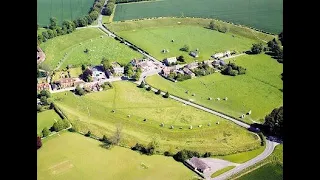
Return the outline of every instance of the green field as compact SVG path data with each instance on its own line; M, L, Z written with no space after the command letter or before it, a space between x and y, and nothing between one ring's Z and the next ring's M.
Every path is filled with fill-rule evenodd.
M186 106L171 99L165 99L150 92L143 89L137 88L135 84L128 82L123 81L113 83L114 88L106 91L88 94L83 97L76 96L69 91L66 96L65 93L57 93L53 95L54 101L77 127L83 132L87 132L89 130L94 134L100 137L105 134L109 136L114 132L116 124L122 124L123 128L124 137L122 145L132 147L138 142L145 144L149 143L152 138L157 138L161 145L159 151L162 152L169 150L175 152L184 148L189 149L196 150L200 152L210 151L215 155L220 155L233 153L259 147L260 143L257 136L230 122L208 113ZM163 121L165 127L159 127ZM188 129L190 125L194 126L192 130ZM169 129L172 124L175 129ZM219 121L219 126L215 123ZM115 113L111 112L115 109ZM131 115L130 119L127 115ZM207 125L211 122L211 126ZM201 129L198 125L202 125ZM147 121L142 120L147 119Z
M216 177L234 168L236 166L228 166L215 172L211 175L212 179L214 177Z
M107 36L97 28L86 28L77 30L71 34L56 37L47 41L47 42L41 44L40 46L46 55L46 60L42 63L48 66L52 69L56 67L61 60L63 60L60 68L65 68L68 64L76 65L80 65L84 63L100 64L102 57L105 57L112 61L124 62L128 62L134 58L138 58L142 56L140 54L115 40ZM84 53L85 49L89 49L89 53Z
M265 165L247 174L242 176L239 178L236 179L238 180L258 180L256 179L263 180L283 180L283 167L279 164L274 164L270 163Z
M62 118L53 110L48 110L41 112L37 113L37 133L40 134L42 132L43 128L47 127L49 130L54 123L56 119L57 121Z
M250 167L242 172L238 174L234 175L229 179L246 180L254 180L258 179L265 180L282 180L283 178L283 146L281 143L280 145L276 146L275 150L273 151L271 155L262 161L255 165Z
M250 160L254 158L260 154L265 150L265 146L263 146L259 148L254 150L240 153L234 154L223 156L218 156L214 158L219 158L225 160L235 163L243 163Z
M64 20L73 20L79 17L81 17L88 14L90 8L93 4L94 0L55 0L57 1L49 0L37 0L37 22L40 26L44 26L48 25L50 21L48 20L52 17L56 17L58 21L59 25Z
M247 68L247 74L233 77L234 76L228 76L217 73L210 75L180 82L175 83L167 80L157 75L151 76L146 79L147 83L164 91L169 91L169 93L188 99L211 108L225 113L235 117L238 117L252 109L252 114L244 118L245 121L250 123L257 122L263 122L264 117L268 114L275 108L281 106L283 103L283 92L282 94L283 83L281 79L281 74L283 71L283 64L279 63L266 54L261 54L259 55L244 55L234 58L236 64ZM221 100L220 102L214 99L218 97L223 98L228 97L228 101ZM209 96L213 98L213 100L208 100ZM185 93L187 89L189 93ZM195 92L195 96L191 95Z
M246 51L250 49L253 43L256 43L257 41L247 38L230 33L222 33L201 27L197 26L189 26L179 25L181 26L169 27L149 28L145 29L125 31L118 32L118 35L133 43L139 47L145 50L159 60L162 60L168 57L176 57L182 55L184 56L187 62L191 62L195 60L205 60L210 59L213 54L230 50L235 50L239 52ZM189 46L191 50L195 51L198 47L200 53L198 58L194 58L187 53L189 52L179 51L185 44ZM170 50L168 53L164 53L160 52L164 49ZM175 42L171 42L172 39Z
M246 0L196 0L198 1L190 0L163 0L154 2L140 3L118 4L115 13L114 21L121 21L125 20L158 17L190 17L213 18L245 25L270 32L275 33L281 32L283 27L283 0L258 0L254 1Z
M124 179L128 180L145 179L152 179L156 180L160 179L185 180L189 180L196 179L197 175L190 170L181 163L177 162L171 157L167 157L159 155L148 156L140 154L129 149L116 146L110 150L100 147L101 142L75 133L65 132L60 134L60 136L51 137L43 141L43 145L37 152L37 178L40 180L54 180L77 179L85 179L96 180L107 179L120 180Z

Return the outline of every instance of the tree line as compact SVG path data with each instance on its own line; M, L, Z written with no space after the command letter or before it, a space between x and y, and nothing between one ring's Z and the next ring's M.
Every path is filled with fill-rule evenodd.
M38 45L44 42L57 36L68 34L72 33L77 27L83 27L89 25L91 25L98 17L105 1L106 0L95 0L94 4L93 5L90 9L87 15L78 18L72 21L68 20L64 20L61 27L59 26L57 22L58 22L57 18L53 17L50 18L50 24L45 28L48 29L37 36L37 41ZM38 24L37 29L38 31L39 26Z
M116 2L116 0L108 0L108 1L105 8L102 10L102 14L108 16L110 16L113 12L114 7Z

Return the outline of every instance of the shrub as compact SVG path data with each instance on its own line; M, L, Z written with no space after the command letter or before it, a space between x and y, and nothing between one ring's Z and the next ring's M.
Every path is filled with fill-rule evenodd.
M207 158L205 157L210 157L211 156L211 152L208 152L204 153L202 157Z
M200 153L199 152L187 150L184 149L180 151L173 156L173 157L176 161L183 162L188 159L194 157L198 157L198 158L200 157Z
M86 137L90 137L91 135L91 131L88 131L85 135Z
M47 137L50 133L49 129L46 127L42 130L42 133L43 137Z
M164 154L166 156L172 156L175 155L169 152L169 151L165 151Z
M185 45L181 48L179 49L182 51L189 52L189 48L190 49L188 45Z
M167 98L169 97L169 93L167 91L166 94L162 97Z
M145 86L145 82L143 80L139 86L140 88L144 88Z
M150 91L151 90L151 86L149 86L145 89L148 91Z

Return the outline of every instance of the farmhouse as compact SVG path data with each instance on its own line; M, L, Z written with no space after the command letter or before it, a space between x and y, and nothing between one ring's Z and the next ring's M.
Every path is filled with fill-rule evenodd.
M119 75L124 73L124 67L120 67L122 66L118 63L116 62L113 62L112 65L113 70L115 74Z
M74 85L74 81L76 81L72 78L61 78L60 80L56 82L60 88L64 88L73 87Z
M212 63L214 67L226 66L224 65L226 65L225 61L221 60L214 60Z
M48 90L50 90L51 87L50 84L46 83L39 83L41 84L37 84L37 91Z
M164 63L168 66L172 63L176 63L177 61L176 57L169 57L171 58L166 58L164 61Z
M194 57L195 58L199 57L199 53L196 51L192 51L188 54Z
M136 65L137 67L142 69L142 71L147 71L151 69L149 68L151 68L155 65L152 63L153 62L149 60L145 61L147 60L143 60L141 61Z
M106 80L107 78L105 74L104 70L102 66L95 66L91 68L93 81L95 82L97 81Z
M224 53L217 53L212 56L212 57L216 59L224 57Z
M183 67L183 70L186 74L191 75L192 78L195 77L195 74L189 69L185 67L184 69Z
M206 173L206 172L211 170L211 168L205 163L200 159L196 157L192 157L191 159L185 161L185 164L190 168L196 171L198 171L202 173Z
M161 70L161 74L165 77L169 77L168 76L172 70L170 67L165 67Z
M74 85L75 87L79 85L81 88L82 88L85 82L81 79L79 78L74 78Z

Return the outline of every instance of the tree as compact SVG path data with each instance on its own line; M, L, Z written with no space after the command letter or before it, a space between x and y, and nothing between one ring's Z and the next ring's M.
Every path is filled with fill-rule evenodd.
M170 97L169 96L168 90L164 96L162 97L166 98Z
M50 98L51 97L51 93L47 90L43 90L40 92L40 96L45 96L46 98Z
M134 76L133 78L137 81L140 79L141 73L140 71L137 71Z
M189 52L189 46L188 45L184 45L180 50L182 51Z
M57 28L57 18L53 17L50 18L50 23L49 27L52 31L53 30Z
M40 101L42 103L45 105L48 105L47 98L46 96L41 96Z
M82 88L78 85L75 90L75 93L81 96L85 94L85 91L82 89L84 88Z
M263 47L262 43L257 43L259 44L253 44L252 49L251 47L251 52L254 54L260 54L262 52L263 48Z
M46 127L42 130L43 137L47 137L50 133L49 129Z
M184 56L181 55L176 59L181 62L185 62Z
M101 63L102 64L105 71L112 68L110 61L104 57L103 56Z
M37 39L41 42L43 42L44 38L42 34L38 34Z
M84 81L88 82L92 82L89 80L92 80L92 74L93 74L92 70L88 69L87 69L83 72L82 77L83 80L84 78Z
M283 31L278 35L279 41L281 41L281 44L283 44Z
M161 94L161 90L159 88L157 92L154 93L158 95Z
M41 112L41 110L42 106L38 104L37 107L37 112Z
M92 20L96 20L98 18L99 14L99 12L97 11L93 11L88 15L90 16Z
M83 63L81 66L82 71L83 71L87 68L86 67Z
M270 114L265 117L265 121L264 126L266 127L267 133L280 137L283 137L283 106L279 107L281 108L275 108Z
M210 20L209 28L213 30L215 30L216 24L213 20L211 22Z
M122 137L122 126L119 124L116 125L116 130L114 134L111 138L111 143L114 145L118 145Z
M42 32L43 40L44 43L48 38L49 40L49 36L47 31L43 31L45 32Z
M58 120L58 121L54 123L52 129L57 132L61 131L61 130L66 128L70 125L68 125L69 123L68 122L61 119Z
M37 149L41 148L42 146L42 142L40 137L38 135L37 138Z
M149 86L145 89L148 91L150 91L151 90L151 86Z
M54 37L53 31L50 29L47 30L48 38L49 39L50 39Z
M89 25L91 25L93 21L91 17L88 15L86 15L85 18L86 18Z
M145 82L143 81L142 80L139 86L140 88L144 88L145 86Z

